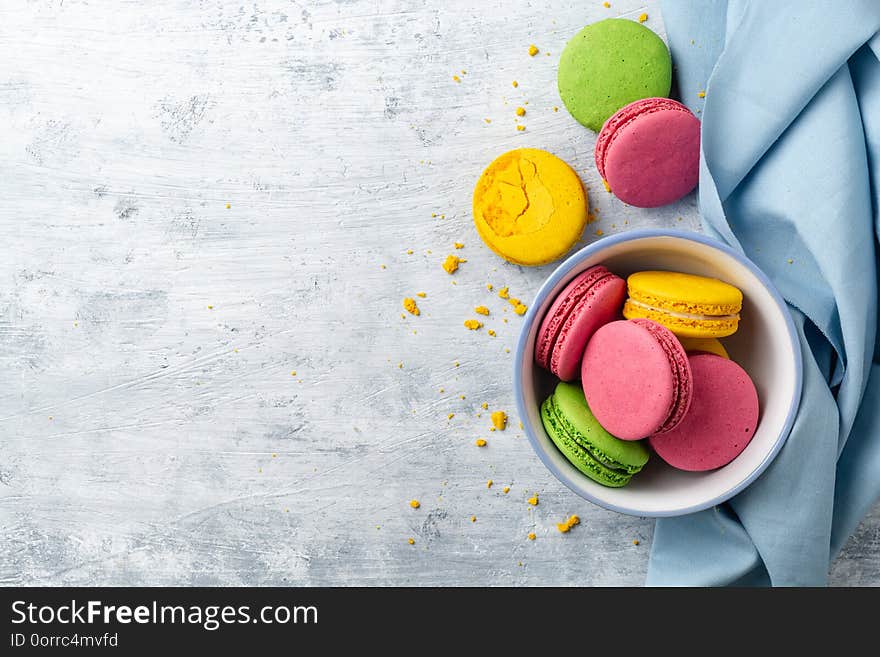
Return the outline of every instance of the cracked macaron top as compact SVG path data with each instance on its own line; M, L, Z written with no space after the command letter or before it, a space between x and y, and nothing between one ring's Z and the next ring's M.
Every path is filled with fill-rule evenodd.
M542 265L558 259L568 251L580 237L587 220L587 196L579 177L565 162L548 152L538 149L516 149L499 156L486 169L477 182L473 197L473 213L475 225L480 236L489 248L508 261L523 265Z

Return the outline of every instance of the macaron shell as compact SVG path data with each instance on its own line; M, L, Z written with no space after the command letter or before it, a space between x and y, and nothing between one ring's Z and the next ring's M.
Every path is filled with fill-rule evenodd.
M730 357L724 345L717 339L712 337L706 338L679 337L679 341L689 356L697 352L714 354L729 360Z
M592 287L578 302L562 326L552 351L550 369L563 381L575 380L579 375L584 352L588 342L598 328L618 318L626 295L626 285L623 279L612 274L595 283Z
M587 345L582 364L582 383L586 399L595 417L608 432L622 440L637 440L649 436L664 424L672 411L676 398L676 385L673 367L663 347L647 329L633 322L622 320L609 323L598 329Z
M529 148L510 151L498 157L484 170L475 187L473 197L473 214L475 226L483 242L499 256L513 263L531 266L546 264L557 259L569 251L581 235L587 219L587 194L579 178L570 166L549 152Z
M550 369L550 360L552 351L560 330L574 307L598 280L611 275L604 266L596 265L577 275L556 297L544 317L538 331L536 340L535 355L536 362L545 369Z
M677 428L664 434L651 436L649 442L659 457L672 466L686 471L706 471L718 468L732 461L746 448L754 435L759 419L759 402L757 392L747 373L736 362L711 354L700 354L689 357L693 379L694 391L690 409Z
M632 20L610 18L585 26L567 43L560 58L558 70L558 85L560 96L567 109L577 121L596 132L600 130L604 122L620 108L637 99L655 96L668 96L671 87L672 67L669 51L663 40L648 28Z
M637 207L650 208L666 205L680 199L695 188L699 179L700 135L700 122L688 109L660 107L648 108L617 128L607 141L601 168L603 175L611 190L620 200Z
M674 382L674 400L667 418L655 433L660 434L674 429L682 420L689 408L692 397L692 377L687 354L673 333L661 325L646 319L631 320L651 333L664 350L672 370Z

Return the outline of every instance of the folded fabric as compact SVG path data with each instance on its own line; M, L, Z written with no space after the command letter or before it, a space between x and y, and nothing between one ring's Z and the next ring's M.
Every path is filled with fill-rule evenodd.
M825 585L831 561L880 495L880 347L877 343L878 276L877 239L880 229L880 4L875 0L852 0L848 2L662 0L662 9L682 100L703 120L699 200L704 231L743 251L765 271L787 301L799 333L804 363L804 387L797 418L783 450L759 479L726 504L696 514L657 521L647 580L648 585Z

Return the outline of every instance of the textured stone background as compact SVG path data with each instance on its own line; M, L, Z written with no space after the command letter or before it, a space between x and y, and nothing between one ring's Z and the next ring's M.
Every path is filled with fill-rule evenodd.
M639 584L644 580L653 522L602 511L571 494L543 468L518 428L511 393L511 352L522 320L485 283L529 300L553 267L525 269L503 263L481 245L470 222L470 191L479 172L497 154L517 146L545 147L572 163L588 186L599 219L584 232L584 244L635 225L698 227L693 197L656 212L625 208L602 190L590 160L594 139L559 107L554 68L565 40L584 24L607 16L649 14L648 26L664 32L657 4L616 0L608 10L595 0L541 2L373 0L343 2L46 0L0 6L0 230L4 240L0 266L0 584L314 584ZM835 584L880 585L880 510L875 509L833 568ZM477 304L488 304L497 338L461 326ZM493 434L482 404L511 413L511 429ZM452 278L439 267L457 240L467 261ZM401 318L401 299L425 290L421 316ZM574 512L584 521L566 536L554 524ZM528 101L524 132L515 131L514 108ZM534 59L525 52L531 42L543 49ZM536 491L541 503L532 509L525 501Z

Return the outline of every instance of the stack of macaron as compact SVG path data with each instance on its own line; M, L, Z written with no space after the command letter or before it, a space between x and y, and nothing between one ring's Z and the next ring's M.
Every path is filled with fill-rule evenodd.
M626 281L597 264L573 278L555 298L538 329L534 350L536 363L561 379L554 391L542 405L541 416L547 434L561 452L577 469L603 486L623 487L647 463L651 451L672 467L689 471L709 471L728 464L745 449L757 429L759 410L757 391L746 371L731 359L719 339L736 333L743 299L740 289L717 279L669 271L644 271L631 274Z
M564 104L575 119L598 134L593 156L606 188L627 204L647 208L673 203L693 190L698 182L700 147L700 122L687 107L667 97L671 90L672 64L668 47L653 31L636 21L611 18L586 26L568 42L559 60L558 89ZM575 171L557 156L543 150L528 148L508 151L491 162L479 179L473 194L473 215L476 229L484 243L501 257L515 264L536 266L550 263L567 253L580 237L589 217L587 193Z

